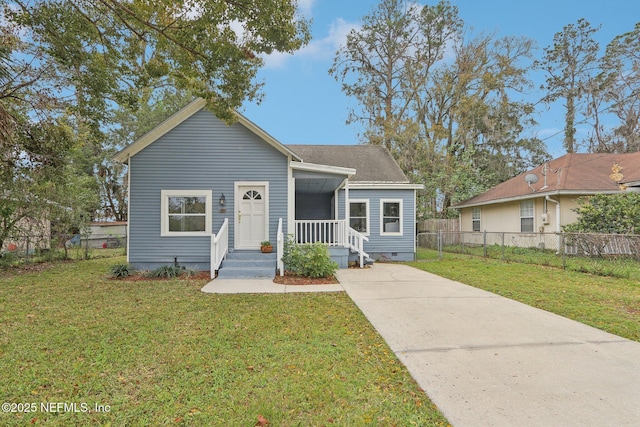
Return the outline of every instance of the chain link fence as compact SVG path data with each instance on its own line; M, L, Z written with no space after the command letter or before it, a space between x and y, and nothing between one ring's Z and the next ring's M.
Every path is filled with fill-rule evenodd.
M444 252L474 255L505 260L567 268L569 264L603 261L625 261L633 267L640 267L640 235L573 233L520 233L498 232L440 232L424 232L417 235L418 258L433 257L435 252L440 259ZM577 270L586 269L578 266Z
M85 259L99 255L99 250L111 250L116 249L122 252L127 248L127 236L115 236L111 234L92 234L88 236L79 234L62 234L54 235L43 233L29 234L19 231L5 239L0 249L0 267L8 267L25 263L60 260L65 259Z

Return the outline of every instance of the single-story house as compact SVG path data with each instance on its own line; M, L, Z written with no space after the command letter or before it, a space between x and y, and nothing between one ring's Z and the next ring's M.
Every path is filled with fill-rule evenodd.
M624 191L640 191L640 152L621 154L611 154L599 153L591 154L571 153L548 162L498 185L483 193L452 206L460 212L460 230L466 232L551 233L560 232L562 226L575 222L578 216L575 210L578 206L577 198L597 194L612 194Z
M272 277L282 252L282 242L290 234L300 243L320 241L330 246L332 257L344 268L350 260L362 263L364 259L412 260L415 256L415 224L416 190L423 186L410 183L388 151L380 146L299 145L285 146L239 113L233 125L225 124L208 111L203 100L197 99L115 155L115 160L128 164L129 194L127 253L129 262L135 267L149 269L174 262L194 269L224 272L232 264L224 260L234 254L257 258L262 241L270 241L276 249L276 257L268 268Z

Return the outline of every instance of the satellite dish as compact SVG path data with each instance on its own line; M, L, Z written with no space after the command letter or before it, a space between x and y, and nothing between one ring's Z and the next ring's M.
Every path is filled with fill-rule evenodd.
M539 177L536 174L530 173L526 175L525 175L524 179L527 184L530 185L537 183L539 181Z

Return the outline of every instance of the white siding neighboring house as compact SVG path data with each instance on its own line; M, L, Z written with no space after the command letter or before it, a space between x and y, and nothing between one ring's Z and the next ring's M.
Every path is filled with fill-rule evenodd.
M548 162L498 185L488 191L452 206L460 212L460 230L466 232L550 233L561 231L562 226L575 222L577 218L576 211L578 198L596 194L613 194L625 191L640 191L640 152L623 154L606 154L602 153L590 154L568 154ZM612 169L616 165L620 167L619 176L615 175Z

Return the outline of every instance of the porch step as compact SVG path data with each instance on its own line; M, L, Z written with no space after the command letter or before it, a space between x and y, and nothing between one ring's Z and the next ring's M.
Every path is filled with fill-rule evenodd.
M273 278L275 274L276 263L277 257L275 253L268 254L264 254L259 251L235 251L227 254L227 258L223 262L218 272L218 278L227 279L267 278Z

